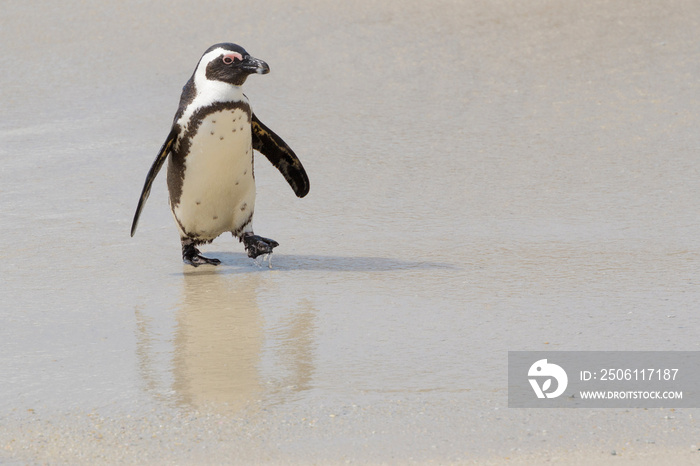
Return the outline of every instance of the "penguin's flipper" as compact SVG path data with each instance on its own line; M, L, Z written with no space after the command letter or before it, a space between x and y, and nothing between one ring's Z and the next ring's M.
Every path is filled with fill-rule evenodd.
M308 194L310 186L308 177L299 159L288 145L277 135L263 124L253 112L252 117L252 140L253 148L266 156L269 161L280 171L294 191L297 196L301 198Z
M179 132L174 128L173 128L167 138L160 150L147 175L144 185L133 220L131 230L131 235L133 238L141 212L150 193L154 180L162 167L170 152L172 147L176 140Z

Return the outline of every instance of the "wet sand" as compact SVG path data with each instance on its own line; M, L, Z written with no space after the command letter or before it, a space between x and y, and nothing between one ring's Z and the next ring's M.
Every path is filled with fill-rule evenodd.
M0 252L0 368L0 463L15 464L246 464L435 463L494 464L688 464L700 461L697 410L507 409L507 351L512 350L698 350L699 171L697 158L700 84L699 7L687 0L647 6L620 2L343 2L273 2L213 2L202 8L179 0L164 7L132 1L120 2L4 5L0 28L4 50L0 57L0 225L6 241ZM311 193L300 201L265 158L256 158L256 233L279 240L270 268L250 261L232 237L221 237L202 251L222 260L222 266L193 268L181 264L178 234L168 209L164 177L157 180L134 239L129 237L130 223L147 170L169 130L179 94L204 49L218 41L235 41L272 66L270 75L250 77L244 88L258 117L291 144L309 172Z

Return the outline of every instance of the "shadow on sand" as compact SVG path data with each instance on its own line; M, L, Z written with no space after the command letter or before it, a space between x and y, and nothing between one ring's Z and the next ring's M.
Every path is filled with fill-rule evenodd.
M447 270L457 270L458 268L451 264L426 261L412 261L378 257L325 256L321 255L295 255L273 254L271 262L272 270L279 271L323 271L346 272L388 272L412 270L440 269ZM185 265L184 272L189 273L206 274L210 273L225 274L250 273L255 272L268 271L268 260L261 257L255 260L248 258L246 254L218 251L208 251L203 253L208 257L214 257L221 260L221 264L217 266L204 265L197 268Z

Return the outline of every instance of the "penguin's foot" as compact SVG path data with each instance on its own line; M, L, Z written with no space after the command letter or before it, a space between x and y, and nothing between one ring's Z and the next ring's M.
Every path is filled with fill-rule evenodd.
M245 247L250 258L256 258L263 254L271 254L274 248L280 244L271 239L266 238L250 233L246 233L242 238Z
M218 265L220 264L220 260L213 258L209 258L202 256L200 252L195 245L190 243L191 244L183 244L183 262L192 266L197 267L204 264Z

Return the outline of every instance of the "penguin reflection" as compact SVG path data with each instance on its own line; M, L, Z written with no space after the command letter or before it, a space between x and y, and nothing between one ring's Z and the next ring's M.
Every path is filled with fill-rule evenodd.
M233 412L240 410L250 401L259 397L262 389L258 368L263 344L263 323L256 300L256 286L260 279L258 274L223 275L198 270L183 274L184 293L182 305L177 314L177 328L175 333L174 386L179 402L199 410L209 410Z
M315 369L313 356L314 352L314 338L315 320L317 311L308 300L302 300L290 313L286 318L281 321L275 333L275 338L279 343L279 357L280 367L275 371L283 376L278 381L279 393L283 393L285 389L289 389L293 392L300 392L312 388L312 380Z

